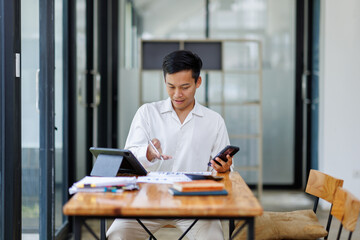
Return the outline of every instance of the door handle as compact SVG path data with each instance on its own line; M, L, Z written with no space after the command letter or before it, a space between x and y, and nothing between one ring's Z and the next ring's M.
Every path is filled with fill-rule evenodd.
M93 75L94 81L95 79L94 94L94 104L93 102L92 107L98 107L100 103L101 99L101 76L98 72L94 72Z
M302 83L301 87L302 99L304 104L308 104L311 103L310 99L308 99L307 92L307 79L310 74L310 71L306 70L305 70L302 75Z
M40 69L37 69L36 72L36 77L35 82L36 80L35 85L36 85L35 88L36 94L35 92L36 97L35 95L35 101L36 111L39 112L40 112L39 105L39 77Z
M83 73L79 75L78 82L77 91L78 101L82 106L87 107L95 108L98 107L101 101L101 76L99 73L92 70L90 73L92 76L92 83L94 87L93 95L94 93L93 101L87 104L85 100L85 96L84 92L86 88L85 84L87 83L85 81L86 77L86 73Z
M82 93L84 92L85 86L86 72L85 72L78 74L77 89L77 98L80 105L84 107L87 107L87 105L84 99L85 99L86 95Z

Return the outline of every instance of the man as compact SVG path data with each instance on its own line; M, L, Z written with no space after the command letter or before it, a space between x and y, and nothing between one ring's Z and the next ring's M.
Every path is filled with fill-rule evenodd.
M219 158L215 159L221 164L217 164L211 159L229 143L229 138L223 118L217 113L199 104L195 99L196 89L200 87L202 80L200 74L202 63L201 59L195 54L189 51L180 50L171 53L164 58L163 67L166 88L169 98L162 101L146 104L140 107L134 117L125 146L125 148L131 150L147 170L180 172L191 171L206 171L215 170L219 172L229 171L232 165L232 157L227 156L228 161L224 162ZM109 239L145 239L149 236L138 224L135 220L116 219L109 229L107 235ZM187 235L188 239L223 239L221 225L219 220L206 221L202 220L197 222ZM165 225L170 224L175 225L184 232L193 221L181 219L173 220L142 220L145 226L153 233ZM210 160L211 167L207 166ZM154 147L148 142L152 141Z

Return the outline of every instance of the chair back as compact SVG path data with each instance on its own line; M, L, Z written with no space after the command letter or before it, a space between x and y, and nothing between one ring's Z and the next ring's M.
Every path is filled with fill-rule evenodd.
M325 200L329 202L329 203L333 203L334 196L336 191L338 187L342 187L343 185L343 181L342 179L338 179L326 174L316 170L312 169L311 168L309 175L308 181L306 187L305 192Z
M351 232L355 231L357 221L359 216L360 210L360 201L352 194L348 191L340 187L337 190L335 195L332 209L331 214L340 221L345 229Z

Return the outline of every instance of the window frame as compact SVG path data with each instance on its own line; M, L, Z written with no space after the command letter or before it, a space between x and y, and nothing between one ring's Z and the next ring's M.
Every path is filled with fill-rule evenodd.
M0 204L1 208L0 233L0 239L21 239L21 209L21 78L20 59L21 55L15 55L21 53L20 0L8 1L4 0L0 0L0 59L0 122L1 120L0 131L1 135L0 142L0 158L1 168L0 193L1 197Z

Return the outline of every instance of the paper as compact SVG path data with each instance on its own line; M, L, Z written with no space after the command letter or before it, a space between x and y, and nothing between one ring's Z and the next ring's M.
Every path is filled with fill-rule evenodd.
M112 186L132 186L136 185L136 177L95 177L87 176L85 177L79 181L74 183L69 189L69 194L73 194L77 192L103 192L105 191L105 187Z
M147 176L138 177L137 182L140 183L155 183L168 184L172 184L175 182L181 182L190 181L192 180L185 175L186 174L196 174L207 175L211 175L211 172L151 172L147 174Z

